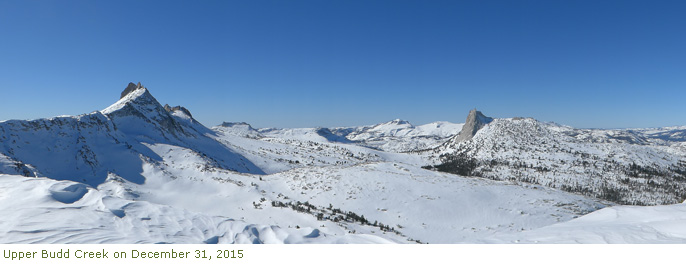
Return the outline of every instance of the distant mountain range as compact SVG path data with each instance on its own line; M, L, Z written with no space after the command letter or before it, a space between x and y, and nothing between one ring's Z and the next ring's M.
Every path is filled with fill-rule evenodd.
M578 129L528 118L492 118L472 109L464 124L437 122L416 126L399 119L370 126L327 128L257 129L244 122L228 122L209 128L196 121L188 108L160 104L143 85L130 83L113 105L93 113L33 120L0 120L0 239L1 243L477 243L556 242L595 242L603 232L589 229L587 214L592 217L614 210L628 215L601 221L623 233L645 225L665 234L659 241L645 236L607 242L685 242L686 229L662 228L654 224L635 223L642 213L670 221L681 219L681 205L666 206L678 213L654 213L663 206L626 210L616 204L645 205L681 203L686 196L686 127L643 129ZM568 227L591 235L586 238L554 238L555 232Z

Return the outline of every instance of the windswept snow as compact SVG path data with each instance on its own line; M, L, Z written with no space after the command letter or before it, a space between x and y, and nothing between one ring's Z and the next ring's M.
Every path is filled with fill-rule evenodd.
M681 244L686 243L686 203L672 205L656 206L616 206L603 209L573 220L517 234L501 236L492 242L519 243L611 243L615 244L622 243L662 243Z
M397 119L392 121L371 126L352 128L336 128L331 131L336 134L340 135L351 141L367 146L390 152L406 152L422 150L433 148L443 143L459 132L464 124L456 124L448 122L435 122L415 127L407 121Z
M343 235L339 237L324 234L316 228L282 228L274 226L252 224L223 217L192 212L171 206L156 204L145 201L133 201L120 198L73 181L58 181L42 178L29 178L21 176L0 175L0 218L0 240L4 243L390 243L382 238L369 235Z
M138 86L110 107L88 114L27 121L14 120L0 121L0 243L667 243L683 243L686 229L682 224L686 211L682 204L650 207L612 206L620 200L638 203L668 203L679 197L681 166L686 167L684 127L624 130L585 130L519 118L491 120L468 141L455 141L464 124L437 122L416 126L399 119L371 126L328 128L256 129L245 123L226 123L209 129L194 119L184 107L163 107L145 87ZM465 174L485 177L464 176L424 169L460 156L480 163Z
M472 139L461 142L454 138L427 154L435 155L443 161L437 168L454 170L463 174L477 175L498 180L510 180L538 184L605 199L618 203L646 205L671 204L683 201L686 197L686 150L679 144L653 138L636 130L599 130L577 129L550 123L544 123L531 118L510 118L506 119L496 119L479 130Z

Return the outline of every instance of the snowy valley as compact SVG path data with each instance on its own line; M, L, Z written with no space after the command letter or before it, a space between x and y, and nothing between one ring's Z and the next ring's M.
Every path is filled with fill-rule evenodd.
M244 122L228 122L209 128L198 122L186 108L159 104L146 87L131 83L112 106L89 114L24 121L16 120L0 121L0 242L5 243L682 243L686 241L686 145L686 127L620 130L580 129L524 118L489 118L474 109L464 123L437 122L417 126L399 119L370 126L327 128L257 129ZM659 205L663 206L624 206L620 205Z

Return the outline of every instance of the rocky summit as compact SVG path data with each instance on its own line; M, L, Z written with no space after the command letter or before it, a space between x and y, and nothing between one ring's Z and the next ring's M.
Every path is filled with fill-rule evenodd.
M0 243L540 243L686 243L686 204L647 207L611 205L654 205L680 203L686 198L686 127L616 130L578 129L528 118L491 118L471 109L464 125L441 121L416 126L400 119L369 126L326 128L252 128L248 123L226 123L210 128L192 118L186 107L163 105L143 85L130 83L116 102L102 110L82 115L30 120L0 120L0 199L0 215Z
M485 116L481 112L476 109L472 109L469 113L465 123L457 137L456 141L460 142L472 139L476 132L482 128L487 124L493 121L493 118Z
M144 88L139 81L136 85L132 82L131 81L121 94L120 99L123 98L130 93L140 88Z
M189 110L184 107L180 106L176 106L172 107L167 104L165 104L164 109L169 112L172 113L176 111L179 111L183 113L189 117L192 118L192 116Z

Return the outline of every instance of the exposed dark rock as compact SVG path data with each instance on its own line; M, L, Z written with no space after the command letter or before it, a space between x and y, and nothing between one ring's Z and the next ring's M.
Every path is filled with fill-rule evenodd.
M346 143L353 143L352 141L346 138L342 135L339 135L331 131L330 129L326 128L317 128L316 133L331 142Z
M249 124L245 122L224 122L220 125L223 127L230 127L240 125L247 126L251 129L253 129L250 124Z
M395 119L386 123L383 124L393 124L398 125L411 124L408 121L399 119Z
M470 111L465 123L465 124L460 132L457 137L457 141L455 142L460 142L472 139L476 132L492 121L493 121L493 118L485 116L479 111L474 109Z
M172 113L177 110L182 112L188 116L192 118L192 116L189 110L181 106L178 106L172 107L167 104L165 104L164 108L167 112Z
M134 84L133 82L130 82L123 92L121 94L120 99L125 97L125 96L139 88L141 88L143 87L139 81L138 84Z

